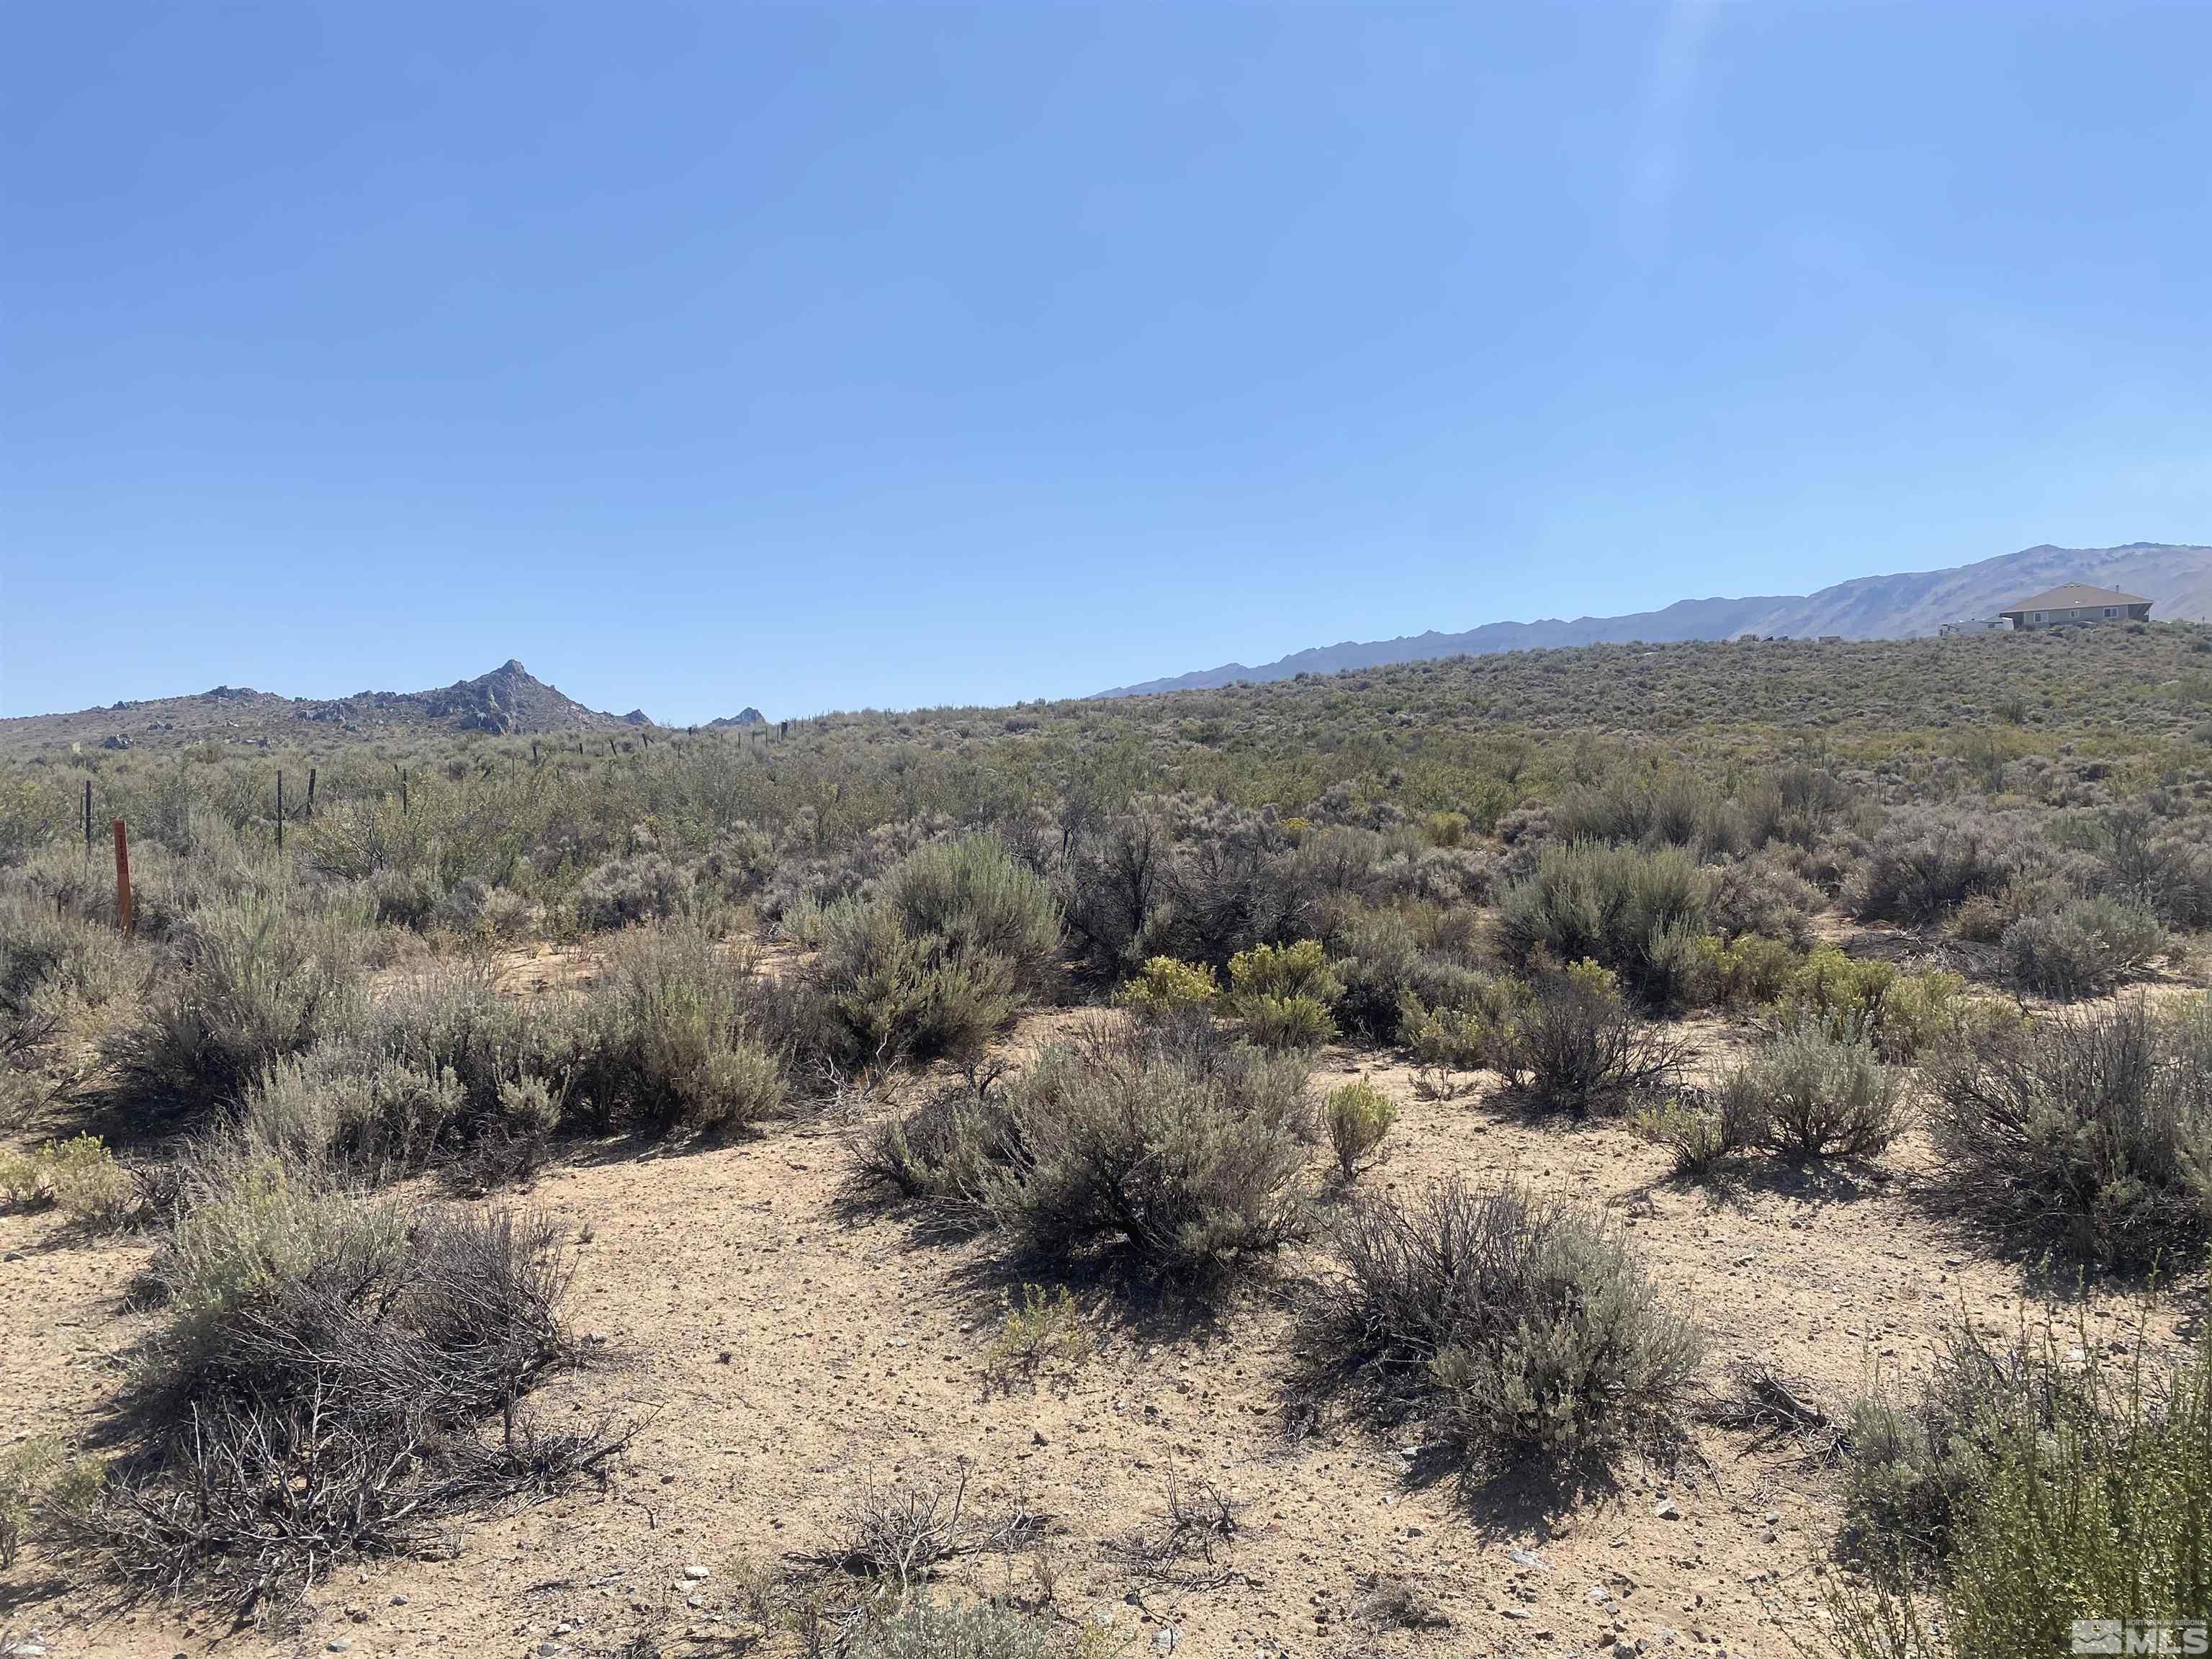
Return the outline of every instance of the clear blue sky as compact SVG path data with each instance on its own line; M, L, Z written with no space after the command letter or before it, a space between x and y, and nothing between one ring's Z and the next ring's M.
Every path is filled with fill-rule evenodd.
M516 657L586 702L683 723L757 704L774 714L1060 695L1328 642L1539 616L1630 611L1698 594L1800 591L1857 574L1955 564L2043 541L2212 540L2212 5L1603 5L1005 7L37 3L10 8L0 90L0 714L241 684L307 696L441 684Z

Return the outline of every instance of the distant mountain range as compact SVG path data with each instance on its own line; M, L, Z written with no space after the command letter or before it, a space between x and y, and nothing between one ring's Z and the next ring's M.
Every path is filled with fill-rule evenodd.
M618 715L590 709L532 676L520 660L510 659L489 673L441 689L410 693L367 691L337 699L295 698L226 684L195 695L120 702L102 708L0 720L0 746L17 750L74 743L118 748L141 744L164 745L209 741L283 743L325 735L379 737L432 732L551 734L651 728L656 724L641 709Z
M2129 592L2153 600L2154 619L2212 618L2212 546L2138 543L2106 549L2067 549L2045 544L1951 569L1858 578L1805 595L1683 600L1657 611L1607 617L1491 623L1462 633L1428 632L1411 637L1313 647L1255 667L1237 664L1119 687L1096 696L1115 697L1284 679L1304 673L1322 675L1395 663L1525 649L1614 642L1729 639L1742 635L1887 638L1936 634L1943 621L1989 616L2014 600L2072 580Z

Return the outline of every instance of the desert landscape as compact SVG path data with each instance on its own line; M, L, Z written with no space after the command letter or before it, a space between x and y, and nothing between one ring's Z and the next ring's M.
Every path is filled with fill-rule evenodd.
M0 724L0 1653L96 1658L180 1654L1614 1656L2032 1652L2127 1590L2150 1608L2201 1594L2212 1454L2203 1320L2212 1171L2212 627L2162 621L1960 639L1597 644L1130 697L672 729L580 709L514 664L441 694L349 699L320 716L255 693ZM126 927L113 862L119 821L131 861Z

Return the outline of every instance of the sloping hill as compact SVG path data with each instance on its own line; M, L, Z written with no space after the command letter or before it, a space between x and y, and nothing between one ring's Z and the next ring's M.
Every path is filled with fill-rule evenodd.
M1418 636L1310 648L1254 668L1238 664L1121 687L1097 695L1115 696L1288 678L1303 672L1326 674L1394 663L1523 649L1639 641L1655 643L1731 638L1744 633L1792 636L1836 635L1849 638L1909 637L1936 633L1942 622L1963 616L1989 616L2012 600L2072 580L2128 591L2154 600L2154 617L2173 621L2212 618L2212 546L2137 543L2108 549L2081 550L2042 545L1951 569L1854 579L1807 595L1683 600L1659 611L1614 617L1492 623L1462 633L1426 632Z
M621 717L588 708L531 675L520 660L510 659L489 673L441 689L414 692L365 691L339 699L295 698L228 685L195 695L117 703L107 708L0 720L0 749L16 751L74 744L113 747L203 742L283 743L337 736L374 737L434 732L540 734L625 730L653 724L641 710Z

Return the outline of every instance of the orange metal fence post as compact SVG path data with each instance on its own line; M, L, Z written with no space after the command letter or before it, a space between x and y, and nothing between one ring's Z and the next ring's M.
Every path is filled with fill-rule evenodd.
M125 820L118 817L112 823L117 879L117 916L118 931L127 936L133 933L133 920L127 839Z

